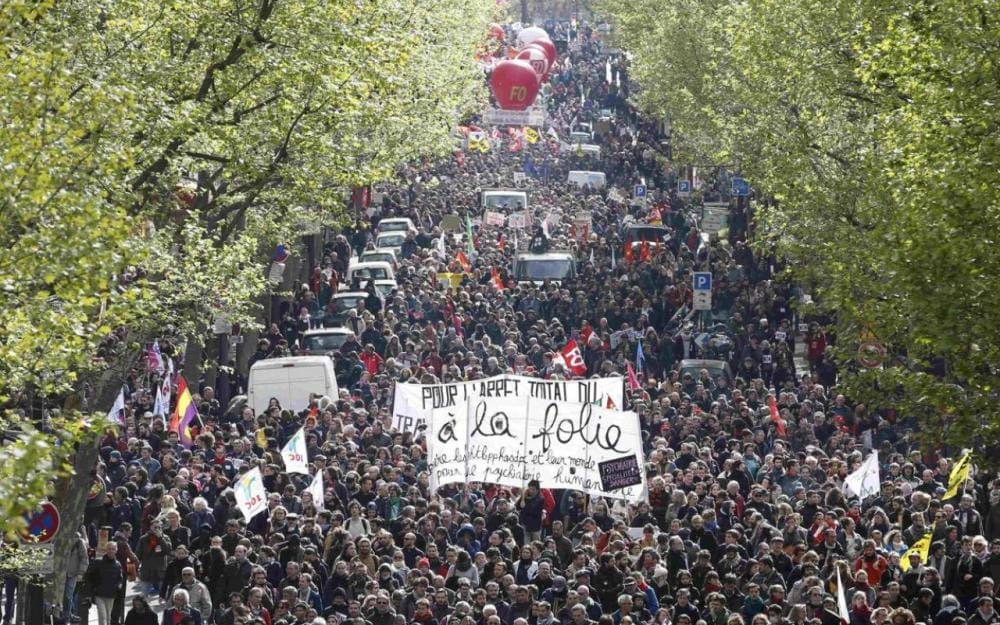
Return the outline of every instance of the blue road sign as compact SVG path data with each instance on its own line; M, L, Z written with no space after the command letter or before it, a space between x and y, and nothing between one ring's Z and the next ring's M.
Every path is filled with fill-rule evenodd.
M749 184L743 177L732 177L732 194L738 197L745 197L749 195Z
M681 194L687 193L691 193L691 182L688 180L680 180L677 184L677 192Z
M693 275L693 289L696 291L711 291L712 287L712 274L709 272L695 272Z
M645 198L647 189L645 185L641 184L637 184L634 188L633 198Z

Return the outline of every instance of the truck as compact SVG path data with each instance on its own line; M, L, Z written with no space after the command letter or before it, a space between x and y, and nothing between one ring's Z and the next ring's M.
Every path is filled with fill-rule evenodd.
M566 251L554 251L545 253L521 253L515 258L513 276L519 283L540 285L546 282L558 283L576 277L576 261L572 252Z

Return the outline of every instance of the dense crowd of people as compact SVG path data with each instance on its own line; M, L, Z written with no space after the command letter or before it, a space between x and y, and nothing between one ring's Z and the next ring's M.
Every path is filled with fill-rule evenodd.
M108 434L97 471L106 490L90 505L69 572L62 617L76 623L94 605L101 625L440 625L746 625L814 623L968 625L1000 622L993 604L1000 567L1000 483L971 478L953 499L943 499L956 453L923 454L914 443L915 421L902 414L872 411L841 394L823 319L802 319L794 310L802 294L776 277L781 261L752 249L753 217L746 198L733 198L723 236L703 237L696 201L676 195L663 126L630 107L627 59L609 52L592 26L559 24L561 57L542 92L548 121L541 135L484 127L489 149L463 150L445 162L407 166L351 228L332 236L316 265L261 339L253 360L296 354L303 331L333 323L332 297L343 283L351 258L370 247L381 218L409 217L416 226L400 249L395 293L367 298L342 321L355 335L333 356L341 395L316 398L299 414L275 404L263 414L229 399L245 390L235 375L221 398L211 387L196 387L200 423L193 447L182 446L152 409L158 377L137 371L131 380L127 430ZM395 431L390 408L393 384L462 381L504 373L555 378L571 375L556 356L570 338L578 341L589 376L625 376L629 363L638 367L639 387L628 390L626 408L637 412L643 431L648 499L638 505L531 487L519 491L481 483L430 491L422 434ZM515 255L530 248L573 250L578 275L560 283L520 284L510 274ZM486 188L514 188L517 173L535 221L523 231L486 224L479 195ZM311 470L323 472L327 492L320 503L306 489L310 476L285 473L279 450L304 425ZM251 468L261 467L268 493L267 510L246 522L234 503L233 482ZM881 492L862 501L844 489L844 480L870 452L879 454ZM622 228L635 222L665 225L666 239L631 250L622 239ZM713 272L713 311L691 314L693 271ZM593 124L601 155L584 154L568 141L569 132L583 122ZM728 374L681 370L681 360L708 357L727 362ZM604 188L567 184L570 169L605 172ZM448 215L473 221L471 251L463 229L441 235ZM933 540L927 557L903 555L929 532ZM725 180L709 173L700 194L721 194ZM804 341L805 368L795 369L796 341ZM631 202L636 183L650 189L646 202ZM581 212L591 218L586 231L570 227ZM166 338L158 344L164 355L181 358ZM126 581L136 581L137 596L126 597Z

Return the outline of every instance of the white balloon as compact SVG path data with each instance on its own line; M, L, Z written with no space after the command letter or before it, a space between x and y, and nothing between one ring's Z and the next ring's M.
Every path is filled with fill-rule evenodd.
M522 47L529 44L538 39L549 38L548 34L543 28L532 26L521 30L517 36L518 45Z

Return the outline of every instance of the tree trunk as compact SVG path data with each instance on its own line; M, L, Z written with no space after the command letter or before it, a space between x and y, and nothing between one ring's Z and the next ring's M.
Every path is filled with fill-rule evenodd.
M193 335L187 337L186 347L184 357L184 365L182 373L192 393L197 392L199 388L199 383L202 373L202 368L204 357L204 349L198 337Z
M99 445L103 430L95 427L87 438L79 442L70 460L73 473L55 481L51 502L59 509L61 526L54 540L54 573L45 588L45 598L51 605L61 605L65 583L66 560L84 518L86 505L99 455ZM112 406L128 372L140 358L140 351L134 350L121 355L116 363L103 372L98 380L88 403L83 405L83 412L94 424L105 423L105 416Z

